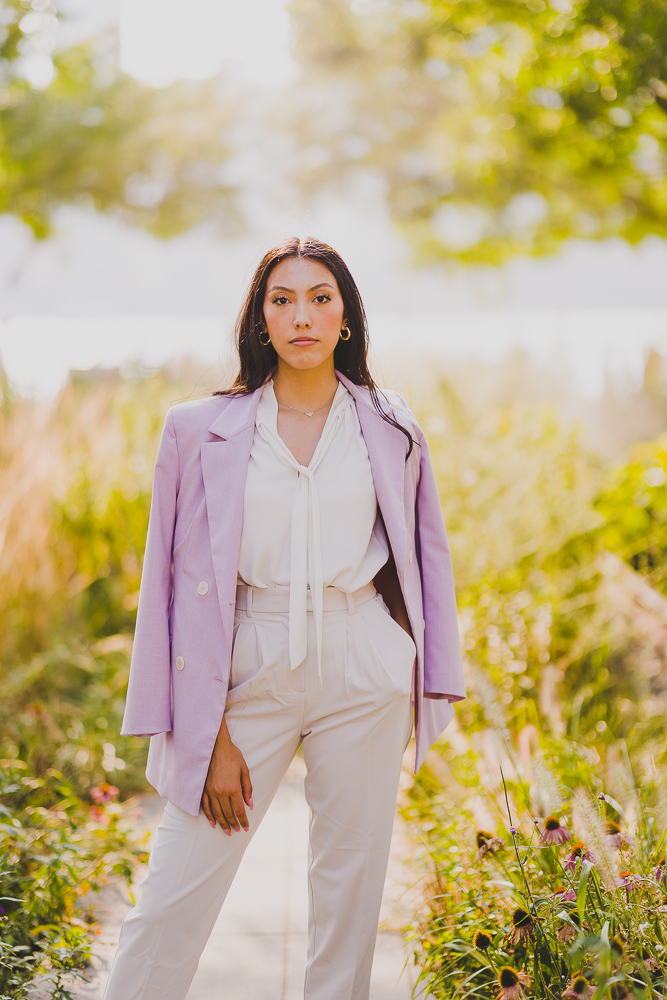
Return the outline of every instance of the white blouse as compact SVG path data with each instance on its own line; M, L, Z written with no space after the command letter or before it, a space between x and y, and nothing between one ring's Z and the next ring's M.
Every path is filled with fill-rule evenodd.
M388 559L388 546L378 508L368 455L353 398L340 382L316 449L307 467L299 464L277 431L278 405L271 380L263 390L257 412L255 429L246 479L238 581L256 588L289 587L289 649L291 670L296 668L305 660L307 649L307 603L309 586L316 631L318 669L321 674L323 587L335 587L349 594L368 584Z

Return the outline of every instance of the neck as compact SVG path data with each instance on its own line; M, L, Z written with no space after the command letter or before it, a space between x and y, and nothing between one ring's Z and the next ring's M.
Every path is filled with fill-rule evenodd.
M319 366L315 369L299 370L285 364L279 359L277 370L273 377L276 394L280 401L290 406L305 410L314 409L328 402L336 392L338 385L332 361L328 364Z

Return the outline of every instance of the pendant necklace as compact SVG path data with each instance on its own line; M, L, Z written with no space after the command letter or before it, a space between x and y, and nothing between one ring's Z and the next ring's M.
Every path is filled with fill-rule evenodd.
M295 412L297 412L310 418L316 413L330 405L335 397L335 392L333 396L329 401L318 408L311 411L302 411L289 405L282 402L276 398L277 402L282 406Z

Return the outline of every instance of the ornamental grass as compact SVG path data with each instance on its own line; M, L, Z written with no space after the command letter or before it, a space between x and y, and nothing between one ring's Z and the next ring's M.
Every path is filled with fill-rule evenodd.
M450 760L447 773L432 753L428 763L439 772L440 793L424 778L428 793L416 783L404 813L427 843L424 914L413 930L420 985L436 1000L477 997L492 1000L521 1000L525 998L587 1000L664 997L667 986L667 887L664 876L664 854L667 837L666 776L648 747L643 760L631 761L624 743L608 747L604 756L573 741L538 735L530 757L504 732L497 757L497 782L489 781L490 753L484 763L486 787L473 777L480 761ZM577 837L546 840L543 831L556 825ZM535 816L535 802L549 805L548 817ZM479 839L505 846L480 852ZM483 817L484 831L474 827Z

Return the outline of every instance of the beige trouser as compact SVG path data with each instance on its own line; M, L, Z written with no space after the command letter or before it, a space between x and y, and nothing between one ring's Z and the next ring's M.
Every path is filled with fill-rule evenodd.
M391 618L371 584L348 599L340 590L326 588L323 630L322 683L318 677L313 616L308 614L308 655L304 664L293 672L289 666L287 613L260 608L282 606L274 591L249 590L251 601L246 609L246 588L241 588L235 619L235 639L226 718L231 737L245 757L252 779L254 810L248 812L250 831L226 837L218 825L213 830L202 811L195 819L169 802L155 836L147 877L141 887L137 904L125 919L104 1000L184 1000L199 961L244 852L300 744L307 770L305 789L311 812L309 874L309 936L305 991L307 1000L367 1000L402 756L410 734L412 672L415 650L411 639Z

